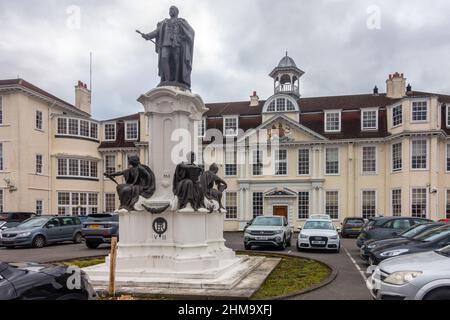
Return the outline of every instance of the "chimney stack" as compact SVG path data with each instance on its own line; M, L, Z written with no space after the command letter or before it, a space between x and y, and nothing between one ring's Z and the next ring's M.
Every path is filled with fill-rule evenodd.
M91 92L88 88L86 84L81 81L78 81L78 83L75 87L75 106L82 111L83 111L91 115Z
M397 73L389 75L389 79L386 81L387 87L387 97L390 98L395 99L399 99L405 97L406 93L406 78L405 78L403 73L401 74L397 72Z
M250 107L258 107L259 105L259 98L256 91L254 91L252 96L249 98L251 99L250 102Z

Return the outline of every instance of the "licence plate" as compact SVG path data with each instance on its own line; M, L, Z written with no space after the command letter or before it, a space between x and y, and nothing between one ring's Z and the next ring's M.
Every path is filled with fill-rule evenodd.
M257 237L257 240L261 240L266 241L270 238L266 237Z
M92 229L100 229L103 227L100 225L90 225L89 228Z
M317 245L324 245L327 243L324 241L312 241L312 244Z

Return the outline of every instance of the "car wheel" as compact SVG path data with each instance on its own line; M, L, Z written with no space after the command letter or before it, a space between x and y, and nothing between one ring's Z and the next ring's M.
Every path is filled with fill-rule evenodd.
M291 236L287 241L286 245L288 246L286 247L291 247L292 246L291 242L292 242Z
M86 246L90 249L97 249L99 247L100 243L98 242L96 242L86 241Z
M297 251L300 252L302 251L302 249L297 242L297 246L295 247L297 247Z
M450 288L444 288L440 289L437 289L429 293L425 296L423 300L438 300L442 301L446 300L450 300Z
M39 235L35 237L32 242L32 246L35 248L43 248L45 246L46 242L45 237L43 236Z
M287 246L286 239L287 238L284 238L282 243L279 247L280 250L285 250Z
M341 250L341 246L339 244L339 246L335 251L335 253L339 254Z
M83 238L82 239L82 235L81 233L77 233L74 237L73 243L74 242L75 244L79 244L81 243Z

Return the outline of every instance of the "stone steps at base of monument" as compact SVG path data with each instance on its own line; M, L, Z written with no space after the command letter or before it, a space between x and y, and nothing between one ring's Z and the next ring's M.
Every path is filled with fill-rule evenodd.
M207 269L203 273L199 272L191 273L187 272L171 273L163 273L158 270L130 270L126 272L116 271L116 287L129 288L141 287L150 288L167 288L204 289L211 289L228 290L234 287L267 260L265 257L242 257L238 262L229 266L215 278L209 277L216 272ZM88 274L95 288L96 287L107 286L109 279L109 274L104 270L95 270L93 267L84 269Z
M258 265L241 277L237 284L230 288L216 288L211 286L199 287L192 286L188 287L163 286L159 287L150 286L122 285L116 286L116 295L134 295L135 297L158 296L178 298L214 299L249 299L262 285L270 274L276 267L282 259L276 258L266 258ZM107 294L108 290L108 285L94 285L97 292Z

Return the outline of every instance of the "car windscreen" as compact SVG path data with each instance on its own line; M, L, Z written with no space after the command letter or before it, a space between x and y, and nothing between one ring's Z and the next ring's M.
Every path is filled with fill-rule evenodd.
M345 224L350 225L355 225L360 226L364 224L364 220L358 219L348 219L345 223Z
M407 238L412 238L417 235L425 231L429 228L432 228L432 226L428 224L423 224L419 225L416 225L408 229L399 235L402 237Z
M253 221L252 226L280 226L284 223L282 223L282 218L280 217L258 217Z
M450 235L450 226L444 226L446 227L442 227L435 229L433 229L417 235L412 238L414 240L424 242L431 242L445 236Z
M26 228L33 228L42 227L48 220L48 218L34 218L27 220L22 223L18 226L16 227L19 228L23 229Z
M332 223L327 221L308 221L310 222L306 222L304 228L302 228L306 230L310 229L329 230L334 230L334 227Z

